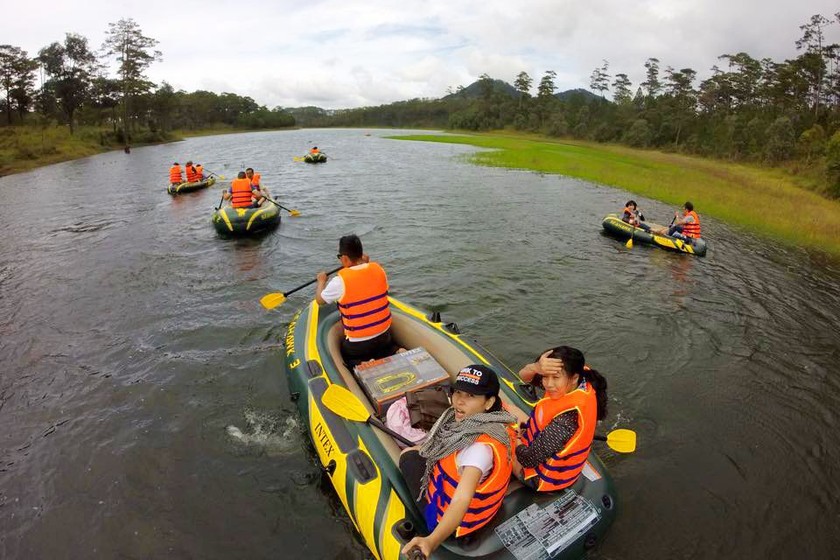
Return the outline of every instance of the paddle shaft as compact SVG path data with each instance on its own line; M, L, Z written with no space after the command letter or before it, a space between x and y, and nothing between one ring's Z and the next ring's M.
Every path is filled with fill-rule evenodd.
M367 420L367 422L403 443L409 446L414 446L417 444L409 440L400 434L394 431L389 428L377 418L370 416Z
M283 293L284 297L296 292L318 281L316 277L315 279L309 281L289 291ZM343 268L343 265L332 270L327 273L328 276L333 274L337 272Z
M294 212L290 209L280 204L271 198L266 197L266 199L274 204L280 208L286 210L291 213L293 213Z

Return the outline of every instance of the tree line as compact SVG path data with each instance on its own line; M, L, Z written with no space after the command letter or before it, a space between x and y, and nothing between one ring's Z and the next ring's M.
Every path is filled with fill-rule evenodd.
M556 72L548 70L537 82L523 70L511 85L483 74L475 84L460 88L441 99L418 99L380 106L296 115L302 126L423 126L482 131L510 128L553 136L624 144L635 147L663 149L732 160L759 161L775 165L796 163L811 170L824 193L840 197L840 45L827 43L825 29L840 22L840 11L830 19L818 14L799 27L803 35L795 42L796 56L780 62L767 58L757 59L744 52L721 55L711 67L711 77L698 82L696 69L688 68L676 69L653 57L644 62L644 80L634 86L626 72L611 73L608 60L593 70L589 86L596 94L584 91L557 93Z
M97 53L91 46L87 37L68 32L62 42L54 42L43 48L33 57L19 47L6 44L0 46L0 112L6 125L40 122L53 122L68 125L72 134L78 125L93 125L108 131L101 136L103 143L151 142L165 140L172 129L196 129L224 125L239 128L278 128L294 126L294 117L280 107L269 109L256 103L252 98L226 93L176 91L166 82L158 85L147 79L146 72L151 64L162 59L162 53L154 49L158 41L145 35L135 21L129 18L110 24L103 44ZM107 76L107 64L116 62L116 77ZM36 88L36 78L40 72L40 88Z

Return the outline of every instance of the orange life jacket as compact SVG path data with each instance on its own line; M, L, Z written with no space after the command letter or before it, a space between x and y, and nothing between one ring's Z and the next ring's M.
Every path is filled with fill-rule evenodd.
M247 178L241 179L237 179L232 180L231 187L231 203L233 208L249 207L252 203L251 183Z
M259 187L260 185L261 175L258 173L254 173L250 180L252 186L255 187Z
M319 150L317 148L314 148L310 149L310 151L311 154L315 154L319 153Z
M195 168L197 176L197 180L199 181L203 180L203 166L199 165L198 164Z
M565 412L576 410L578 415L578 428L563 448L535 468L524 468L524 476L527 480L538 476L536 488L539 491L553 491L565 488L573 484L580 474L587 459L589 450L592 444L597 420L597 402L594 388L585 380L578 388L558 398L543 398L535 406L529 418L526 430L522 433L521 440L524 445L530 445L541 431L556 417Z
M186 178L187 182L198 182L196 168L193 166L188 166L185 168Z
M636 216L633 209L629 207L625 207L623 211L624 212L623 216L627 216L627 219L623 221L625 221L631 225L637 225L637 221Z
M499 510L511 479L512 467L508 451L505 445L487 435L481 435L475 442L489 445L493 452L493 467L485 480L478 485L465 514L455 532L457 538L475 531L487 524ZM456 452L438 461L433 468L427 489L428 504L427 521L431 520L433 525L439 523L454 495L461 477L456 464Z
M378 263L370 262L365 267L357 268L343 268L338 273L344 284L344 293L338 301L338 306L345 335L349 338L364 338L378 335L386 331L391 326L391 314L389 309L387 276L384 270Z
M183 182L182 173L180 165L175 165L170 168L169 172L170 178L170 184L179 184Z
M682 232L686 237L697 238L701 238L701 229L699 217L694 210L684 213L684 216L689 216L693 217L694 222L690 223L685 223L682 225L683 229Z

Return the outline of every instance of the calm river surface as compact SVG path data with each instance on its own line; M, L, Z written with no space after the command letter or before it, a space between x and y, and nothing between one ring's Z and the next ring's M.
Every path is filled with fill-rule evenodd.
M426 310L438 310L515 369L551 345L578 346L611 383L609 425L636 429L640 442L634 455L602 454L618 486L621 514L594 558L836 558L840 547L840 268L798 250L781 249L706 217L703 228L711 250L703 259L636 245L632 250L601 234L601 218L633 196L623 191L557 176L477 167L463 162L471 147L387 140L392 131L305 130L219 136L102 155L0 179L2 238L0 275L0 559L155 558L245 559L296 558L361 559L368 555L317 466L282 377L280 343L287 321L314 293L304 290L270 313L257 303L266 292L287 290L336 265L337 238L352 231L361 235L367 252L387 268L395 296ZM280 202L303 213L260 240L231 241L217 238L209 218L221 195L218 187L172 199L164 190L170 164L191 158L230 178L243 166L254 166ZM648 219L667 223L674 209L636 196ZM292 162L314 143L331 157L325 166Z

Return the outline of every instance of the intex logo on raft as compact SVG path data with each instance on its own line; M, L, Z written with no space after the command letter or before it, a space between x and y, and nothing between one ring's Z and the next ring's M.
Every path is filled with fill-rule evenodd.
M473 384L478 385L483 374L483 372L469 367L466 367L459 371L456 381L462 381Z
M321 422L317 423L314 429L315 438L321 445L325 452L328 458L330 457L333 451L333 444L329 436L323 426Z

